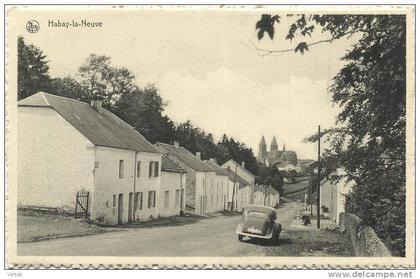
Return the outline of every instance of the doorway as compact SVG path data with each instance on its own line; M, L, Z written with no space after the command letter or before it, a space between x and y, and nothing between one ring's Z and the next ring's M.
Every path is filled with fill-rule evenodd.
M128 223L132 223L133 219L133 193L129 193L129 197L128 218Z
M119 194L118 199L118 223L120 226L123 222L123 194Z

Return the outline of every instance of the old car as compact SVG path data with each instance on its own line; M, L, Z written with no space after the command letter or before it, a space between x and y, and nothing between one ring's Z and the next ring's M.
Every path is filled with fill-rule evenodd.
M244 208L242 217L236 231L239 241L242 241L244 237L254 238L265 239L275 242L277 241L282 228L280 223L276 222L277 215L275 209L270 207L264 206L252 205Z

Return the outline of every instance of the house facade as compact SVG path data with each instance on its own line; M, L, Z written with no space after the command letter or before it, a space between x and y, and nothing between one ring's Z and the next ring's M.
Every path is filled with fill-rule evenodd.
M164 155L162 159L162 164L161 181L159 193L159 213L160 217L168 217L178 215L182 215L185 211L185 194L186 174L186 170L182 168L176 163L168 156Z
M354 184L352 181L348 182L345 177L346 174L344 169L339 168L332 174L326 179L321 181L320 196L320 202L321 210L322 214L329 217L333 221L337 223L339 222L339 217L340 213L345 212L345 199L347 194L351 191ZM332 181L331 176L338 176L338 181Z
M155 147L129 125L110 112L102 108L100 100L94 100L91 104L40 92L18 102L18 207L34 207L55 208L63 211L74 212L76 208L82 209L92 220L98 223L111 225L127 223L138 219L157 218L160 212L156 204L160 185L161 165L161 155ZM78 200L79 193L83 193L84 201Z
M245 161L240 164L235 161L232 159L228 160L230 161L225 162L222 166L223 169L227 169L229 167L231 170L236 171L239 176L244 179L251 188L251 193L255 192L254 191L255 180L255 176L245 168ZM253 204L253 196L254 195L250 194L250 199L248 202L249 204Z
M211 200L215 211L220 211L227 210L228 194L229 179L229 175L226 170L225 170L218 165L215 159L212 159L205 161L216 173L215 179L215 183L213 183L213 188L211 194L214 197Z
M279 198L279 194L275 189L270 186L262 185L255 185L254 198L254 204L257 205L263 205L267 206L274 207L278 206Z
M161 143L156 143L155 145L158 150L169 157L181 167L186 170L185 199L185 210L197 214L204 214L217 211L212 203L212 192L214 189L214 185L216 181L216 172L207 164L201 160L199 152L195 155L177 143L172 145ZM213 204L214 202L214 195L213 197Z
M229 175L228 190L228 205L227 203L228 210L234 210L232 211L242 212L243 208L251 204L250 200L253 200L253 197L251 198L253 191L253 187L243 178L238 174L238 168L236 165L234 170L231 169L230 166L227 166L226 170ZM233 207L232 205L233 202Z

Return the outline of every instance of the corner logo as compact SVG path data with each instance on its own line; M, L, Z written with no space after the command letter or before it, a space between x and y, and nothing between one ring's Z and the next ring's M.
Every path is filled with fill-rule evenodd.
M26 30L30 33L35 33L39 31L40 27L39 23L37 22L39 21L33 20L29 20L26 24Z

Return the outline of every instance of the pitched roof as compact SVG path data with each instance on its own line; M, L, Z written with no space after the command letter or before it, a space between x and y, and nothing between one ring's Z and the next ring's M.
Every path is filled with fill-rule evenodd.
M161 151L167 154L168 153L172 154L174 156L191 168L197 171L206 172L210 172L214 171L212 168L196 156L189 151L183 147L176 147L172 145L161 143L156 143L155 146Z
M112 113L105 109L101 109L101 113L99 113L93 108L89 104L76 100L41 92L39 92L18 102L18 106L43 107L49 107L53 109L59 114L82 134L94 144L99 146L119 148L139 151L153 153L159 153L157 149L131 126Z
M162 157L162 165L161 169L164 171L169 172L184 173L188 172L185 169L180 166L174 161L166 154L165 153Z
M225 176L229 176L228 172L220 166L215 162L211 160L206 160L205 162L215 171L216 171L217 176L218 175Z
M244 168L238 163L234 160L232 159L231 159L228 161L224 164L223 163L223 167L227 162L231 161L239 167L237 168L240 168L253 177L255 177L255 175L250 172L246 169Z
M235 172L233 171L229 168L227 168L226 171L227 171L229 175L229 179L233 182L235 181L240 183L240 188L250 185L246 180L241 177L236 173L236 178L235 176Z

